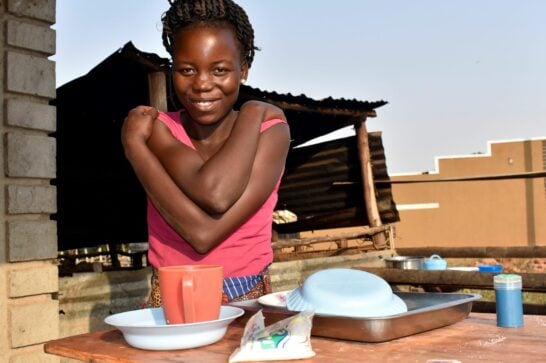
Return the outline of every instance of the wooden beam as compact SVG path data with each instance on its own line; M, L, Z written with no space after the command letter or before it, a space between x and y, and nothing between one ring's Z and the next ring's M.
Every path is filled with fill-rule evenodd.
M381 226L372 228L368 228L361 232L355 233L345 233L333 235L329 235L299 239L286 239L275 241L271 243L273 249L279 249L291 247L311 245L311 244L329 242L337 242L341 240L346 240L359 239L367 237L372 237L377 234L386 231L391 227L388 225L383 225Z
M511 179L523 179L542 178L546 177L546 171L533 171L529 172L496 174L483 175L467 176L443 178L428 178L413 179L387 180L376 180L376 184L402 184L436 182L451 182L474 181L508 180Z
M167 98L166 81L166 77L164 72L158 71L160 72L153 72L148 74L149 101L150 105L160 111L167 111Z
M431 247L409 248L397 248L396 250L397 254L405 256L429 256L436 253L444 258L546 258L546 246L532 246L510 247L470 247Z
M450 182L482 181L519 179L525 179L542 178L546 177L546 171L538 171L534 172L511 173L507 174L496 174L473 176L468 176L444 178L432 178L426 177L415 179L407 179L407 178L396 180L374 180L374 184L404 184L427 183ZM345 186L356 186L359 184L353 181L337 181L332 183L332 186L344 187Z
M357 140L358 150L361 167L361 173L363 186L364 205L368 219L368 225L372 228L382 226L381 218L378 210L374 184L370 151L368 134L364 118L355 125L357 136ZM380 233L372 236L373 244L376 249L383 249L386 245L386 233Z
M333 257L342 256L348 256L359 255L363 253L363 249L360 247L356 247L352 248L342 249L337 249L317 251L310 251L297 253L295 252L283 253L278 250L275 251L275 258L274 262L278 262L299 261L310 259L316 260L316 259ZM373 247L370 242L368 251L373 251Z
M390 284L397 285L430 286L445 287L450 289L459 288L489 289L493 289L493 278L494 274L471 271L443 270L410 270L387 268L370 268L358 266L354 266L353 268L371 273L382 278ZM546 274L542 273L518 273L522 278L523 291L546 292Z
M281 101L277 101L272 99L267 98L262 100L273 104L285 110L305 112L310 112L319 113L323 115L336 116L363 117L365 118L370 117L377 117L377 114L375 110L356 111L353 109L345 109L326 107L314 106L310 107L306 105L296 104L288 102Z
M491 301L474 301L472 304L472 312L490 313L495 314L496 312L496 306L495 302ZM523 303L523 313L526 315L546 315L546 305L541 304Z

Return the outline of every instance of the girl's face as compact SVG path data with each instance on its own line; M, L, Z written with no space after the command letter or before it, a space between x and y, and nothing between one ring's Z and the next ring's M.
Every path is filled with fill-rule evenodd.
M246 79L248 67L241 64L240 50L238 41L230 27L214 26L196 26L181 30L175 34L173 50L173 82L175 91L180 101L193 121L203 125L210 125L222 120L229 114L238 97L240 83L242 79Z

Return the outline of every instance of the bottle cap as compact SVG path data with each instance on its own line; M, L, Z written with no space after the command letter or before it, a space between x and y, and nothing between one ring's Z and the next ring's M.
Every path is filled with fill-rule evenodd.
M494 277L494 289L522 289L522 279L520 275L514 274L499 274Z

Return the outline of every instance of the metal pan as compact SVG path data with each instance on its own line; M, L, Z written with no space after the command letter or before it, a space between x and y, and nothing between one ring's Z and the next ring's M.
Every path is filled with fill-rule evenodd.
M481 299L480 294L439 293L427 293L395 292L408 305L408 312L401 314L386 317L366 318L356 318L320 315L314 315L311 335L331 338L367 342L383 342L419 333L453 324L466 318L470 313L472 306L472 302ZM297 313L284 309L270 308L261 306L256 299L229 304L244 309L247 313L241 318L243 323L254 313L261 309L268 325Z
M423 269L424 257L420 256L393 256L395 257L385 258L386 267L390 268L405 269L412 269L419 270Z

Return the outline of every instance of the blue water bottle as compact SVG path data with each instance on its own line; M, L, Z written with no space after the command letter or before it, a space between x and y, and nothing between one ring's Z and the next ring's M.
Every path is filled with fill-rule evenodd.
M521 276L514 274L499 274L494 277L494 285L496 301L496 306L497 326L502 327L519 327L523 326L522 286L522 281Z

